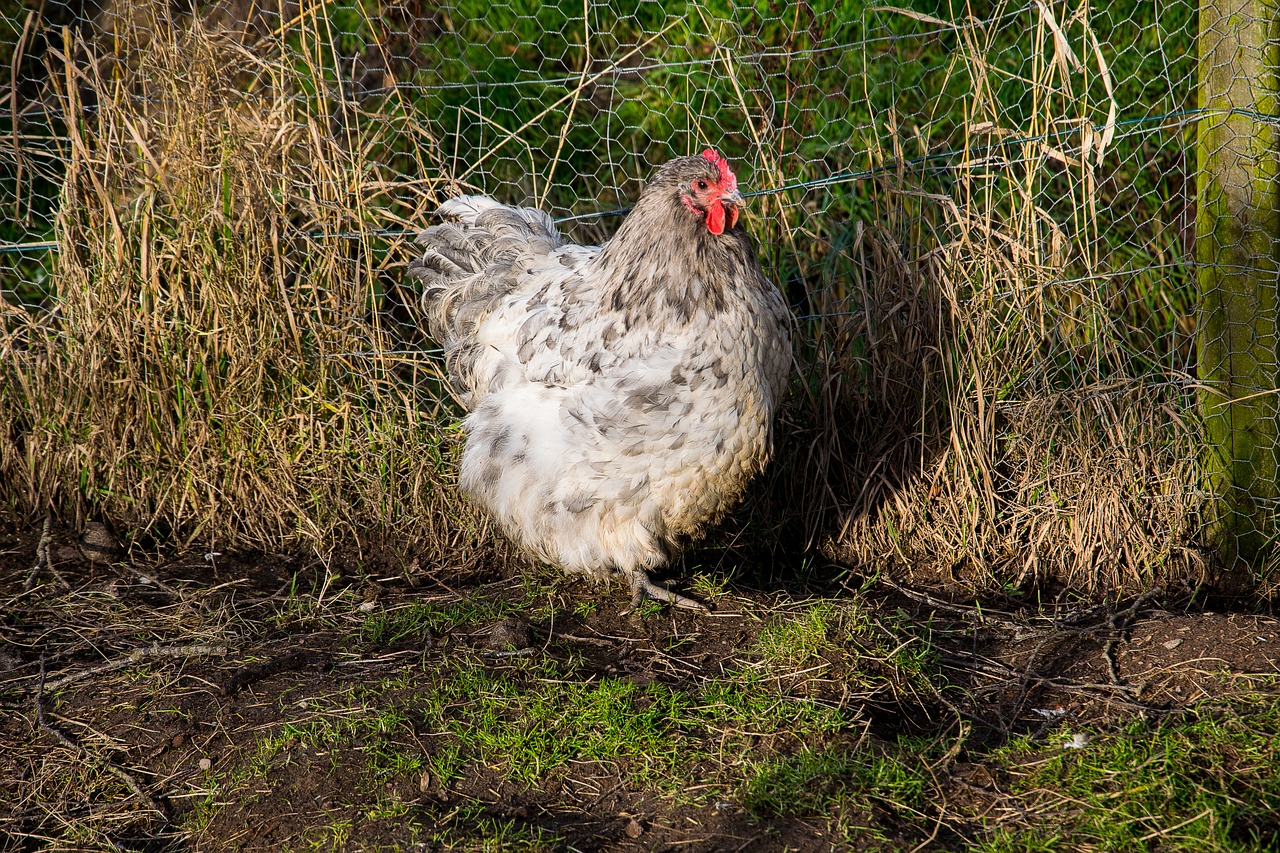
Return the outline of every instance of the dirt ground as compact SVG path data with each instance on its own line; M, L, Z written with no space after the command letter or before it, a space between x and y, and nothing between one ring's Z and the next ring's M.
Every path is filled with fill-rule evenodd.
M929 693L892 678L870 691L851 689L856 676L831 657L778 678L788 691L847 714L853 722L824 739L883 745L906 735L937 743L928 771L952 810L919 819L873 797L861 817L881 848L964 849L986 828L1014 818L1006 766L993 755L1013 741L1058 747L1075 732L1128 721L1164 718L1235 689L1275 690L1280 622L1262 613L1177 609L1156 595L1116 607L973 601L882 580L858 590L842 587L838 570L819 594L729 583L709 616L654 608L630 613L622 592L517 566L488 569L326 567L304 556L193 554L161 560L125 559L110 542L86 541L55 525L46 540L47 563L39 566L41 527L8 519L0 529L0 851L95 849L145 850L407 849L818 850L859 846L859 832L822 811L753 808L743 786L713 757L685 769L684 782L645 781L636 759L572 755L558 772L529 775L498 760L470 762L450 778L397 755L433 755L445 748L440 732L406 723L391 740L359 726L324 743L300 734L322 717L328 725L360 709L326 701L364 685L380 685L374 705L407 705L451 661L518 685L546 662L581 684L629 682L639 689L701 690L753 662L743 657L778 613L801 613L816 603L862 601L870 625L924 646L937 689ZM375 613L400 613L417 601L452 606L492 603L444 629L380 633L359 627ZM788 756L801 745L765 729L748 748Z

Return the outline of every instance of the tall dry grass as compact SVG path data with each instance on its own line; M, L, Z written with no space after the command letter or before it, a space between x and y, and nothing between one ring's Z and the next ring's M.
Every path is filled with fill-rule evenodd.
M159 5L117 16L96 38L66 32L50 66L50 93L67 122L55 293L41 312L8 307L0 350L0 418L10 425L0 444L4 497L27 511L106 515L132 534L262 548L301 544L324 553L343 543L386 541L452 563L485 555L481 523L453 490L454 430L427 347L390 312L405 255L402 243L383 244L378 228L421 223L452 175L427 122L393 92L375 102L333 98L325 18L288 8L273 25L226 27L224 16L171 15ZM750 219L763 244L784 247L805 289L798 376L784 419L779 459L738 520L735 536L779 537L788 547L817 549L856 567L975 587L1058 584L1096 593L1200 583L1208 570L1199 554L1198 430L1191 393L1155 370L1115 307L1140 295L1109 291L1099 190L1115 120L1108 69L1089 28L1057 20L1045 5L1023 113L1012 116L994 95L1009 75L991 62L991 34L976 20L953 25L961 46L948 73L967 77L966 150L953 164L944 190L902 166L916 152L873 145L865 157L885 172L862 185L877 207L871 221L825 218L803 197L766 198ZM760 133L755 156L767 176L788 178Z
M7 307L0 347L0 420L9 425L0 444L0 474L6 499L29 511L57 510L73 518L105 514L132 537L275 548L301 541L320 550L390 538L443 559L467 559L478 522L452 490L451 433L439 410L435 368L429 359L383 357L401 344L374 308L398 273L373 245L371 207L407 206L408 217L433 201L432 180L388 203L389 182L374 154L389 124L370 125L324 101L323 41L288 47L272 36L256 38L156 4L113 19L106 35L85 37L64 29L60 46L50 52L49 95L65 121L65 172L57 222L58 255L46 311ZM422 136L420 174L431 176L430 139ZM313 233L358 235L314 240Z
M838 487L829 490L825 544L831 556L873 572L885 566L923 580L975 588L1038 589L1060 585L1098 595L1163 587L1185 591L1213 578L1198 541L1203 525L1198 418L1191 383L1151 346L1154 337L1167 347L1179 334L1161 317L1138 329L1126 313L1147 298L1143 276L1120 275L1124 261L1108 249L1110 214L1100 188L1115 165L1116 105L1106 60L1084 13L1056 19L1048 4L1040 4L1040 29L1027 37L1038 49L1027 66L1025 108L1014 113L995 96L1010 74L996 59L990 25L971 19L952 24L905 11L906 16L953 28L961 46L950 72L967 78L966 145L950 171L949 189L900 167L878 180L878 224L856 230L842 283L815 292L817 349L809 370L826 397L847 396L843 406L824 398L816 412L846 412L847 422L818 414L822 434L813 445L826 448ZM898 150L872 149L873 163L902 164L915 152ZM863 340L864 354L854 359L845 340ZM865 310L846 317L850 301Z

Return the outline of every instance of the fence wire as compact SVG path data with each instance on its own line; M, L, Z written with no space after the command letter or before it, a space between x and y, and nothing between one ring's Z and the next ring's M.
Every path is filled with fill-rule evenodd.
M909 9L848 2L400 2L129 4L8 5L0 23L10 98L0 120L0 291L5 309L8 498L25 506L122 513L135 525L250 541L450 523L441 480L449 414L402 275L409 236L448 195L472 190L551 211L575 240L605 241L651 171L669 158L714 145L737 163L764 266L781 283L800 325L796 376L780 459L744 516L857 565L885 563L1009 585L1049 578L1092 589L1201 581L1210 562L1221 476L1207 469L1197 354L1196 129L1209 110L1196 96L1197 7L1185 1L916 3ZM1268 103L1246 97L1225 110L1251 129L1276 123Z

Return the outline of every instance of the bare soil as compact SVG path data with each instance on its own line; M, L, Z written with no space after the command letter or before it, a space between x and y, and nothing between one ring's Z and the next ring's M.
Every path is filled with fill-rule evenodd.
M298 602L356 601L351 618L414 601L526 601L526 566L373 568L352 558L323 565L300 555L185 554L160 560L127 559L55 526L48 539L48 563L33 575L42 529L9 519L0 530L0 849L245 850L305 849L316 825L345 826L349 836L329 839L332 849L440 849L450 837L476 840L492 825L559 850L826 850L847 845L822 818L761 816L733 797L702 802L634 782L617 762L582 759L541 787L521 784L494 768L473 763L457 780L438 780L428 770L387 774L385 797L408 806L402 822L372 821L367 788L369 757L358 739L331 751L288 742L260 786L193 821L213 773L226 777L251 762L262 738L305 725L317 715L311 699L336 694L354 684L400 682L407 693L441 661L468 655L517 678L541 657L570 661L583 681L609 676L688 690L724 674L759 634L770 612L804 605L799 591L731 586L711 617L679 611L629 612L622 591L542 574L554 619L512 617L377 643L331 619L286 610ZM948 590L921 591L886 580L860 593L841 587L834 568L824 598L864 597L874 619L896 619L928 638L948 687L932 695L897 695L866 704L864 729L846 735L885 743L901 733L952 737L957 719L970 729L960 748L932 766L940 792L976 826L1000 816L1006 784L990 751L1028 733L1046 745L1082 727L1168 715L1254 680L1268 684L1279 670L1280 622L1268 614L1170 608L1156 595L1118 606L1024 606L1015 601L976 603ZM938 821L931 837L887 809L865 817L890 844L929 849L961 848L971 835L957 820ZM835 671L805 687L837 704L845 687ZM435 732L419 731L415 748L428 753L437 745Z

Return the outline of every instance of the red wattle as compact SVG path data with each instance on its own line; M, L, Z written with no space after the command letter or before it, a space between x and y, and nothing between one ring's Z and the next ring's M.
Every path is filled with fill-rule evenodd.
M706 223L710 232L714 234L719 235L724 232L726 216L723 204L718 199L709 205L707 209Z

